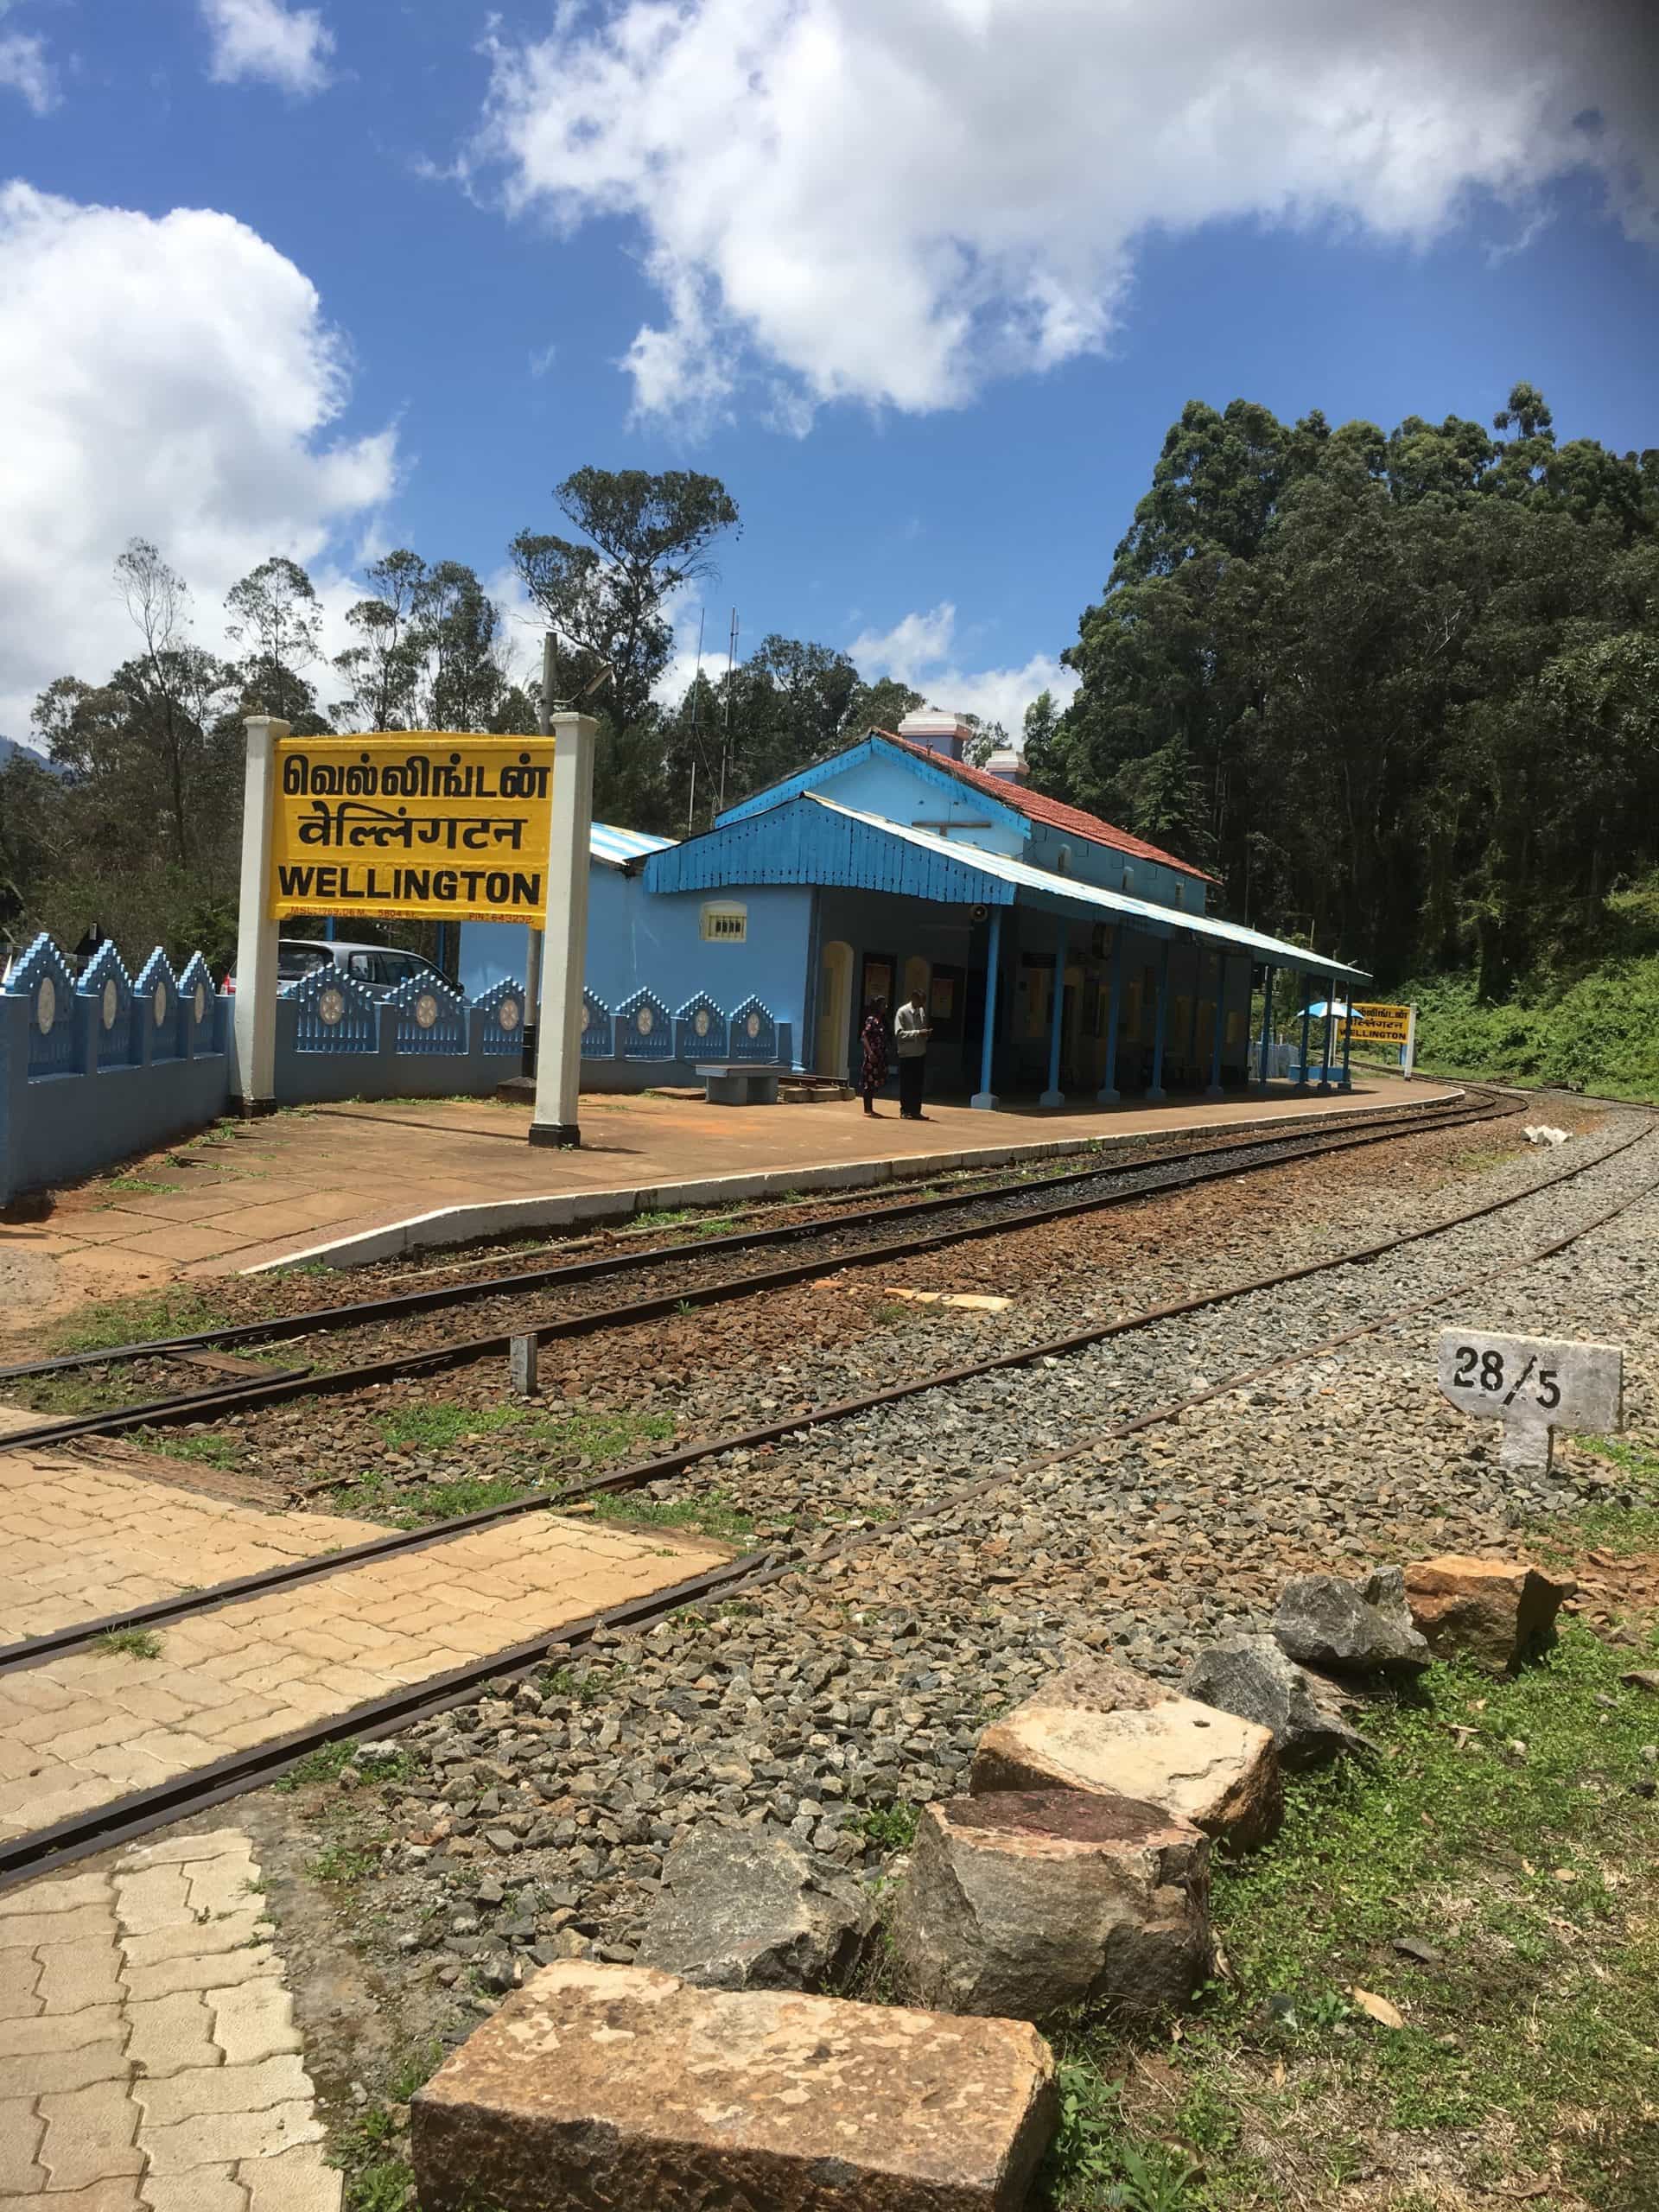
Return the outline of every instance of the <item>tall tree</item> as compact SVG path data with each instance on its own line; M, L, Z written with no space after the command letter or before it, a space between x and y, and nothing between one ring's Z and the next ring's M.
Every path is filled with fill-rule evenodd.
M315 734L327 726L316 713L315 693L302 672L321 658L321 612L312 582L304 569L288 556L272 556L233 585L226 595L227 634L245 649L240 668L245 700L250 711L263 711L283 719L301 734Z
M692 472L612 471L589 467L576 470L556 487L554 499L587 542L524 530L512 542L509 554L526 590L547 618L559 654L558 679L563 696L600 698L619 737L645 720L671 650L672 636L665 609L690 583L713 574L712 547L718 537L740 527L737 506L718 479Z

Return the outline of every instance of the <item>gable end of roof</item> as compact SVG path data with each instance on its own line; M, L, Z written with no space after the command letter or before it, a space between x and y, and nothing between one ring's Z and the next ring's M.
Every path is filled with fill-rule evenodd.
M1099 817L1003 779L898 734L877 728L870 734L935 767L1028 819L1136 858L1152 861L1202 882L1211 883L1219 880L1205 871Z

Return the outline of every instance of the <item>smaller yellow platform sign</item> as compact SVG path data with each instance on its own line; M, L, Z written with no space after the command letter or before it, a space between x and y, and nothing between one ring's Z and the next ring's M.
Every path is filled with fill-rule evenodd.
M1403 1046L1408 1040L1413 1009L1408 1004L1353 1001L1351 1005L1351 1032L1354 1042Z
M276 790L270 886L270 916L360 914L385 918L518 920L541 926L545 914L554 748L547 738L400 732L283 739L276 746Z

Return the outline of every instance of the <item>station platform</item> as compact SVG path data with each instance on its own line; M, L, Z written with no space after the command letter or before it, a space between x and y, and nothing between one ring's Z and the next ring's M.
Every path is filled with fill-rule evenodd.
M193 1276L246 1272L308 1261L350 1267L423 1247L678 1206L734 1204L787 1191L843 1188L1079 1152L1095 1144L1247 1128L1334 1114L1359 1116L1454 1095L1458 1087L1365 1073L1349 1094L1299 1094L1282 1083L1217 1103L1193 1098L1048 1110L1021 1103L986 1113L961 1102L930 1103L923 1122L904 1122L889 1102L871 1120L857 1102L733 1108L677 1096L583 1096L581 1149L555 1152L527 1144L528 1109L486 1100L394 1101L310 1107L219 1129L58 1195L49 1218L0 1230L0 1312L17 1328L91 1297L128 1294Z

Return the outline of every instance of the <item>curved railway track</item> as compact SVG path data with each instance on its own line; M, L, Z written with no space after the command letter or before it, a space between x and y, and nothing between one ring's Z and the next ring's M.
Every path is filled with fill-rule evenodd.
M880 1528L834 1537L798 1559L781 1562L766 1554L739 1557L710 1572L349 1710L33 1834L0 1843L0 1890L211 1807L268 1782L324 1743L390 1736L420 1719L467 1702L486 1684L529 1672L555 1651L578 1648L604 1630L628 1628L707 1597L814 1571L833 1559L885 1540ZM1358 1264L1540 1198L1617 1158L1655 1134L1651 1119L1616 1146L1511 1194L1367 1246L1133 1315L1045 1344L794 1415L766 1428L708 1439L575 1486L177 1598L140 1610L0 1649L0 1672L44 1662L116 1628L184 1618L299 1579L340 1573L392 1551L442 1543L482 1523L521 1513L558 1509L598 1491L643 1486L705 1458L801 1432L995 1370L1073 1353L1108 1338L1306 1278ZM1659 1188L1659 1179L1520 1256L1502 1261L1336 1336L1294 1348L1184 1397L1078 1435L1060 1450L987 1475L930 1502L918 1518L936 1519L1020 1477L1060 1464L1100 1445L1176 1419L1191 1408L1440 1306L1495 1276L1551 1257L1628 1211Z
M637 1325L695 1307L750 1297L807 1281L831 1268L892 1262L963 1243L1149 1199L1210 1183L1416 1135L1511 1117L1520 1109L1482 1097L1475 1105L1460 1099L1406 1109L1353 1126L1224 1141L1133 1164L1109 1163L982 1192L864 1207L832 1223L793 1223L638 1252L612 1254L494 1279L344 1304L229 1328L0 1368L0 1387L67 1370L107 1368L254 1344L389 1327L422 1313L576 1287L597 1278L699 1269L699 1279L676 1278L648 1295L543 1318L508 1313L510 1325L480 1337L440 1339L321 1373L305 1366L49 1421L8 1436L11 1447L215 1419L307 1396L336 1395L505 1353L514 1333L532 1333L543 1344ZM789 1244L812 1248L788 1262L722 1276L702 1274L712 1258ZM849 1231L955 1215L961 1217L914 1233L848 1241Z

